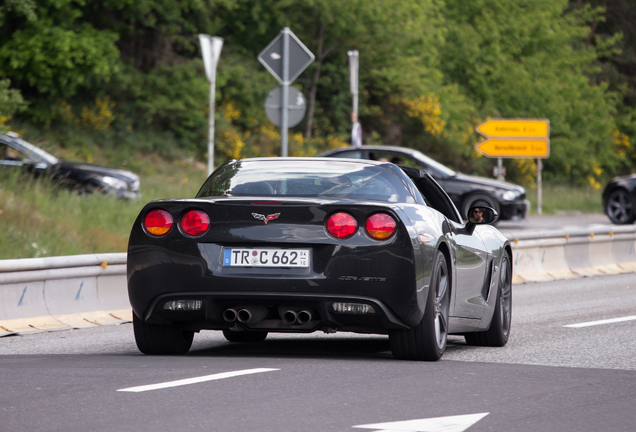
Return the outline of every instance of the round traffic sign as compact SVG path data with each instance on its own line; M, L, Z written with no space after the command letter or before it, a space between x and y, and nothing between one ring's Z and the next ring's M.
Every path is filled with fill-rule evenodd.
M303 94L296 88L289 86L288 97L288 127L293 127L299 124L306 112L306 103ZM273 89L268 95L265 104L265 109L268 119L276 126L282 126L282 85Z

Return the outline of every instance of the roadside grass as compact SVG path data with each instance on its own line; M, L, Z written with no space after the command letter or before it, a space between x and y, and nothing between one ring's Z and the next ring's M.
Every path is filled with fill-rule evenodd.
M546 214L559 215L559 214L570 215L596 213L602 213L602 189L595 189L591 187L586 187L558 184L546 184L544 181L542 189L542 214ZM530 214L537 214L537 191L536 187L526 187L526 192L527 198L531 203Z
M147 202L159 198L194 197L206 176L206 171L185 161L167 162L152 158L144 163L147 168L140 173L142 198L138 201L126 201L102 194L79 195L68 190L56 188L44 179L34 179L25 174L15 173L1 173L0 181L0 259L26 258L126 251L129 233L138 214Z

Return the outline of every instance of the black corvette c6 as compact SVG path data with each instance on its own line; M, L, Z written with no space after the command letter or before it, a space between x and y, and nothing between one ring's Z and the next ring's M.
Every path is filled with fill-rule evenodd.
M219 330L232 342L262 342L269 332L350 332L388 334L392 353L398 359L437 360L444 354L448 334L462 334L470 345L505 346L510 333L512 256L509 241L491 224L497 217L495 210L487 207L472 208L466 223L442 188L423 170L381 162L327 158L263 158L232 161L220 167L207 179L194 199L156 200L146 205L132 227L128 250L128 292L133 311L134 332L138 348L145 354L175 354L188 352L195 332L206 329Z

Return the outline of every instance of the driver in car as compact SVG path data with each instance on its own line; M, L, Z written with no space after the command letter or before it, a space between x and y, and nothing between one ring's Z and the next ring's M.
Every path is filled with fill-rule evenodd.
M3 160L9 160L14 161L18 159L19 157L18 152L12 148L7 145L3 145L2 147L3 147L0 158Z
M470 221L473 223L481 223L484 219L483 215L484 211L483 208L474 208L470 217Z

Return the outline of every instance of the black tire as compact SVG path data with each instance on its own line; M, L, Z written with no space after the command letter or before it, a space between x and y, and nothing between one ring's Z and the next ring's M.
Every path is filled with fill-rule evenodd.
M605 212L611 221L615 224L621 225L626 224L632 224L636 219L636 209L632 198L625 189L616 189L609 194L606 204Z
M144 354L153 355L170 355L183 354L187 353L192 344L194 332L183 330L177 326L173 325L156 325L148 324L138 317L133 312L133 323L135 340L139 350Z
M507 251L502 260L500 268L495 308L489 329L481 332L468 333L464 335L468 345L475 346L503 347L508 342L511 326L512 300L512 271L510 258Z
M490 207L494 209L501 217L500 207L498 202L493 198L487 195L483 194L473 194L466 197L462 203L462 217L466 220L468 216L468 212L471 207L480 206Z
M390 330L389 335L390 347L395 358L405 360L436 361L441 358L446 348L447 343L450 303L450 274L446 259L442 252L437 251L433 264L433 268L426 307L424 315L420 323L411 329Z
M231 342L261 342L265 340L269 332L263 331L234 331L223 329L223 334L226 339Z

